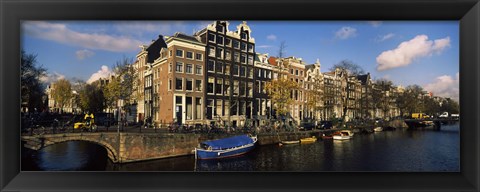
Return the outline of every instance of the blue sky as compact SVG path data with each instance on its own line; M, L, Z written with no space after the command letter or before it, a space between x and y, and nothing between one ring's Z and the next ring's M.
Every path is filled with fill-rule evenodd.
M276 56L281 42L286 41L286 55L303 58L305 62L310 64L319 59L322 65L322 72L328 71L334 64L344 60L349 60L363 67L366 72L370 72L373 78L385 78L391 80L397 85L419 84L436 95L458 99L459 53L459 28L458 21L246 21L252 30L252 36L256 42L256 52L267 53L272 56ZM43 80L47 82L60 78L92 80L108 73L115 62L123 57L135 57L140 50L139 45L148 43L160 34L169 36L176 32L182 32L190 35L214 21L51 21L24 21L22 25L22 47L28 53L37 53L39 63L46 67L50 75ZM229 30L235 30L240 21L230 21Z

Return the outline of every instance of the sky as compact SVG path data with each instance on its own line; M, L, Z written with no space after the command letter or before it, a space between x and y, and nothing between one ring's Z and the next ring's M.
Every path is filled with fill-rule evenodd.
M453 98L458 101L459 95L459 21L246 21L252 30L251 35L255 40L256 53L267 53L271 56L277 56L279 45L284 41L286 45L285 55L301 58L308 64L316 63L317 59L321 62L321 72L328 72L333 65L343 60L348 60L362 67L365 71L370 73L373 79L389 79L396 85L406 86L416 84L438 96ZM176 32L180 32L191 35L214 21L23 21L21 27L22 31L21 38L22 48L28 53L37 54L38 63L48 69L48 76L42 79L46 84L61 78L91 82L110 73L113 65L124 57L135 58L140 50L140 45L147 45L159 35L170 36ZM235 30L240 21L230 21L229 30Z

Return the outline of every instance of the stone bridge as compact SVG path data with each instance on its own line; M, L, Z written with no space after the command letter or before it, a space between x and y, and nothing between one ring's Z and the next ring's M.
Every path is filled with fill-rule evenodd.
M154 133L102 132L83 132L81 133L68 133L50 134L27 136L22 136L22 142L25 147L34 150L39 150L48 146L63 142L74 141L85 141L95 143L105 148L110 159L115 163L125 163L139 161L156 159L194 154L193 150L200 142L232 136L228 134L213 135L203 134L161 133ZM258 135L258 144L261 145L275 144L283 140L297 140L301 138L310 137L314 135L320 136L322 132L316 131L304 131L300 132L268 133Z
M24 147L35 150L38 150L57 143L72 141L85 141L95 143L105 148L108 154L108 157L115 163L123 163L155 159L192 154L192 150L199 144L200 135L190 134L167 134L145 133L129 133L99 132L97 133L72 133L50 134L30 136L22 136L22 139Z

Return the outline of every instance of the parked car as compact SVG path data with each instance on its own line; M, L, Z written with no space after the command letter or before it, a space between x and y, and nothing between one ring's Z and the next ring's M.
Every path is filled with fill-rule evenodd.
M312 122L302 122L299 127L300 130L305 130L303 131L312 130L315 128L315 124Z
M332 121L321 121L318 126L319 129L330 129L334 126L333 125Z

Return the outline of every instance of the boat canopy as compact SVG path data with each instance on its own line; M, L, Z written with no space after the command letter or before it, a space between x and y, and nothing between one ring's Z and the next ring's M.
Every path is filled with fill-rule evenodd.
M238 136L230 137L222 139L209 141L202 142L202 144L212 147L213 150L225 149L230 148L236 147L249 144L254 142L252 138L247 135L240 135Z

